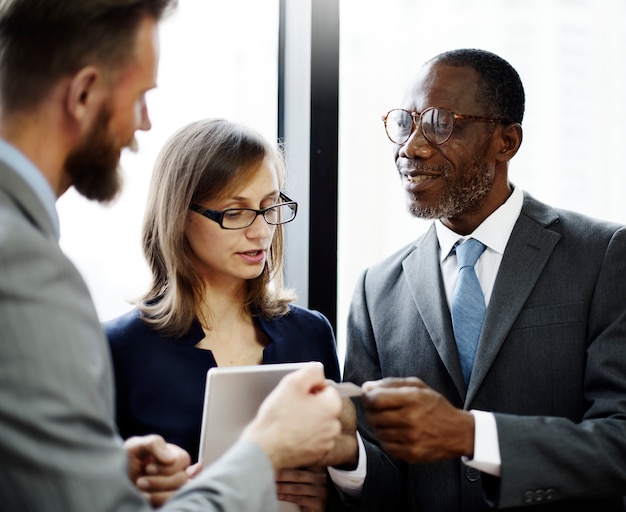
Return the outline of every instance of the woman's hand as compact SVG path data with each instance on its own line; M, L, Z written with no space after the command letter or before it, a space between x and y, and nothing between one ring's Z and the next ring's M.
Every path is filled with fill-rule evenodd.
M303 512L322 512L325 510L328 493L327 480L327 474L324 468L319 467L317 468L307 468L282 470L277 473L277 496L279 500L295 503L301 506Z

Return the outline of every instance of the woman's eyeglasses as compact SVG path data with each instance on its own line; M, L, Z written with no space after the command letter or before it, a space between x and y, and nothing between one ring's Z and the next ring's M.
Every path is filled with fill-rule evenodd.
M229 230L243 229L252 225L258 215L262 215L266 223L272 225L279 225L287 223L291 221L296 217L297 211L297 203L281 193L279 197L282 202L269 207L258 210L247 208L229 208L224 210L218 211L205 208L197 204L190 204L190 209L219 224L221 228Z

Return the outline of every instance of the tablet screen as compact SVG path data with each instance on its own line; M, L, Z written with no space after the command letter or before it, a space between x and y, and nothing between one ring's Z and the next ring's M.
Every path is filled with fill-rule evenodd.
M225 367L216 367L209 369L207 373L199 455L199 460L206 466L221 456L230 446L234 444L247 424L254 418L261 403L284 376L293 371L311 365L324 366L319 362L305 362L301 363L288 363ZM298 512L302 509L296 504L285 502L279 502L279 512Z
M284 376L293 371L311 365L323 366L318 362L302 362L243 366L221 367L210 368L207 373L200 444L199 459L205 466L216 460L237 440L246 425L254 418L261 403Z

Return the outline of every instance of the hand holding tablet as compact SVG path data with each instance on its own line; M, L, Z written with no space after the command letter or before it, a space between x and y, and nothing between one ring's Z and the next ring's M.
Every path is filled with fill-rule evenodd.
M268 454L276 470L316 463L334 445L334 436L339 436L339 422L340 401L323 379L323 368L321 363L309 362L214 368L208 371L205 398L199 459L207 466L227 450L242 435L258 443ZM301 387L307 383L302 378L282 383L280 394L272 393L283 377L296 370L314 365L322 379L312 380L307 377L310 385L316 385L307 392ZM301 510L295 503L280 502L280 512ZM319 397L315 390L319 389Z

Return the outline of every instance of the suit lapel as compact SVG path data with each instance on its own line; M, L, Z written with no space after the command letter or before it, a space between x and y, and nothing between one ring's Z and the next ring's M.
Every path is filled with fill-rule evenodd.
M435 347L442 361L453 380L461 396L465 396L465 387L453 333L448 305L443 286L439 261L439 246L434 225L430 229L416 244L416 248L403 262L403 267L409 291Z
M559 219L554 210L526 196L521 215L515 225L505 251L495 283L482 330L466 399L466 405L470 404L498 353L506 337L537 281L560 237L558 233L544 228Z

